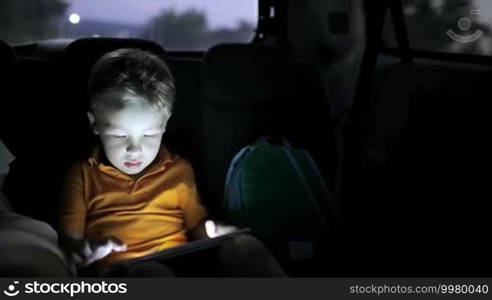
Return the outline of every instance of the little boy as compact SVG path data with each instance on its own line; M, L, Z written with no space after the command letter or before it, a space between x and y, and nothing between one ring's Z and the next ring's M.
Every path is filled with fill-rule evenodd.
M94 65L88 87L91 107L88 117L94 134L99 136L100 143L88 160L75 165L67 175L61 204L60 226L68 251L78 267L95 266L106 266L166 249L186 244L188 240L212 237L235 231L235 227L221 225L206 219L206 210L200 203L192 168L186 160L169 152L161 143L167 124L172 112L175 92L173 77L164 62L153 54L135 49L120 49L103 55ZM255 267L264 268L260 275L283 276L282 270L261 244L251 236L239 236L219 251L219 260L235 268L234 272L256 273L241 269L238 258L251 266L251 253L256 256Z

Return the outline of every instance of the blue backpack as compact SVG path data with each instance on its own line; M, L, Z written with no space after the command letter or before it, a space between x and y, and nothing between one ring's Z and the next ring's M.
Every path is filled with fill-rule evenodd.
M227 173L225 187L223 212L226 220L240 227L249 227L253 235L259 238L274 252L282 256L286 256L293 261L300 261L313 258L317 244L327 240L339 216L335 200L323 179L314 160L306 150L295 148L286 139L261 138L256 142L243 148L236 154L231 162Z

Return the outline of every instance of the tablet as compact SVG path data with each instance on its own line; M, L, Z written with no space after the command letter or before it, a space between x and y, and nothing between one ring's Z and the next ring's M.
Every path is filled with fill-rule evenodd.
M218 246L231 239L238 235L251 233L249 228L243 228L231 233L230 233L213 238L203 239L191 242L189 242L185 245L171 248L154 253L144 256L132 259L125 261L128 263L132 263L141 262L149 260L163 260L187 254L200 251Z

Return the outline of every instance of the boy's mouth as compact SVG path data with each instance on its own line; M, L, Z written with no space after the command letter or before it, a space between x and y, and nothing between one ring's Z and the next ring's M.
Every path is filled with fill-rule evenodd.
M131 168L136 168L141 167L139 166L143 163L141 162L126 162L124 163L126 167Z

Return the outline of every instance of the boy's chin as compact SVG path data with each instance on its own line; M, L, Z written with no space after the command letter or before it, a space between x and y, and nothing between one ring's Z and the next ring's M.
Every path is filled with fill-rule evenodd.
M142 172L145 168L146 167L133 168L129 168L125 166L123 167L118 168L120 171L128 175L135 176L133 175L137 175Z
M141 170L137 171L124 171L124 173L128 175L133 176L134 176L139 174L143 171Z

